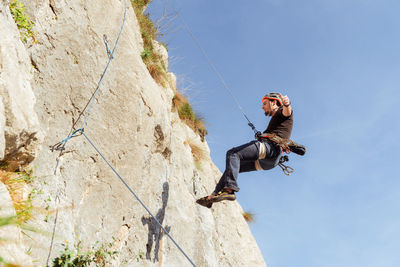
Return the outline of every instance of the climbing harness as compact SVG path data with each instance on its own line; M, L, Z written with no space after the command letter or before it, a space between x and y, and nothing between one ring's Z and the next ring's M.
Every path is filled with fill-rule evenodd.
M112 60L114 59L114 53L116 49L125 25L126 20L127 6L127 0L125 0L124 12L123 21L119 34L117 38L114 46L111 51L108 40L106 35L103 35L103 40L106 47L108 58L108 62L101 77L99 81L96 89L87 103L85 107L79 115L77 120L73 124L69 134L66 138L61 141L50 147L51 151L61 151L57 159L57 162L55 170L55 175L58 166L60 157L64 154L66 143L72 138L83 135L89 143L102 158L117 176L120 180L127 188L160 227L193 266L196 266L190 258L183 250L179 245L172 237L169 233L161 224L158 220L150 211L137 195L109 162L98 149L85 133L84 128L85 126L95 99L100 89L103 80ZM75 126L86 110L86 113L80 128L75 130ZM53 245L53 238L52 241L49 254L51 254L51 249ZM55 221L54 232L57 221Z
M275 134L271 133L261 135L258 139L261 140L270 140L281 148L282 152L288 153L293 152L300 155L304 155L305 153L305 147L289 139L285 139L280 137ZM285 162L289 161L289 159L287 155L280 157L279 163L278 165L280 166L282 170L285 175L289 175L294 172L294 169L284 164ZM256 167L257 169L257 164L258 160L256 163ZM261 154L261 148L260 150L260 156ZM261 166L258 167L261 168Z
M266 155L266 147L264 143L262 142L260 142L259 149L259 156L258 158L255 162L255 166L256 170L263 170L262 166L261 168L260 160L265 159Z
M268 133L261 135L258 140L269 140L281 147L282 151L288 154L291 152L293 152L299 155L304 155L306 150L304 146L297 143L289 139L285 139L280 137L273 133Z
M207 55L197 39L188 27L178 12L177 15L180 19L185 29L199 49L209 65L230 95L239 109L242 113L246 120L253 131L257 139L268 139L275 143L279 145L284 152L289 153L292 151L300 155L304 155L305 151L304 146L299 145L292 141L288 139L284 139L279 137L275 135L264 136L258 131L254 125L250 120L226 83L212 62ZM283 101L279 98L279 93L270 93L265 95L262 101L266 99L270 99L277 100L281 106ZM285 175L289 175L293 173L294 169L290 167L283 164L285 161L279 163L279 165L282 169ZM262 157L260 153L260 158L255 162L255 166L257 170L261 170L262 168L258 160L266 157ZM301 148L300 151L297 147L304 148L304 154ZM286 155L287 160L288 162L288 158Z
M275 134L271 133L267 133L269 134L263 134L261 137L262 140L269 140L278 145L285 153L291 153L290 146L296 145L293 141L289 139L285 139L280 137Z

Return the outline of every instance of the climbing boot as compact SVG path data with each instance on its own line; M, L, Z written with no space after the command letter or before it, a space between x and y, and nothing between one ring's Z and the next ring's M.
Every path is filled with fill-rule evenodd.
M229 192L224 191L220 191L216 196L212 197L209 201L213 203L216 202L218 202L226 200L232 201L236 200L236 196L234 192L229 193Z
M197 200L196 199L196 203L197 203L205 207L210 208L211 208L213 203L208 199L208 196L204 197L203 197Z

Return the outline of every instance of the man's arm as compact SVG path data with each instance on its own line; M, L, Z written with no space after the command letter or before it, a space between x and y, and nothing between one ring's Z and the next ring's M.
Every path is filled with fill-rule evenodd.
M283 108L282 112L285 117L289 117L292 113L292 109L291 105L290 100L287 95L283 96L281 95L283 94L279 94L280 99L281 98L283 106Z

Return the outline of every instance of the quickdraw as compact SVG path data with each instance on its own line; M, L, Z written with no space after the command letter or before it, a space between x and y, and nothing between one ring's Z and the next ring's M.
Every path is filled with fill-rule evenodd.
M294 170L294 169L289 166L285 165L284 162L289 161L289 159L287 155L283 156L282 156L279 161L279 166L282 170L284 174L288 176L295 171Z

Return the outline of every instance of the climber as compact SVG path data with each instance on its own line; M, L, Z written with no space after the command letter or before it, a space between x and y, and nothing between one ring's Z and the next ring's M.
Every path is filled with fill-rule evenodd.
M293 123L293 114L291 104L288 96L283 96L279 93L267 93L262 100L262 108L266 116L272 117L271 118L267 128L263 134L257 132L255 136L256 140L250 142L246 144L230 149L226 155L226 168L215 189L211 195L198 199L196 202L201 205L211 208L212 204L219 201L228 200L232 201L236 199L235 192L240 191L237 182L238 174L242 172L246 172L258 170L268 170L273 168L279 164L282 153L282 147L267 137L272 135L284 140L288 140L291 134Z

